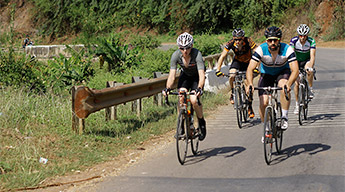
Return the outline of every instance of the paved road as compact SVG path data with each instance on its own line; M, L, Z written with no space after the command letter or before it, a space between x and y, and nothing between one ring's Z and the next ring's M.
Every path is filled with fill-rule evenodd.
M199 156L194 156L190 153L184 166L180 165L177 160L174 142L159 150L148 158L130 168L124 173L119 176L106 178L92 187L83 188L83 191L119 191L134 192L148 191L152 192L165 191L251 191L255 192L262 191L303 191L312 192L319 191L332 192L345 190L345 76L345 49L324 49L318 48L317 53L317 79L314 86L316 92L315 98L310 105L308 122L304 125L299 127L297 116L293 114L291 109L289 115L289 128L285 133L282 154L273 156L273 163L269 166L265 164L263 153L263 148L261 142L262 125L257 117L242 129L237 128L235 113L231 105L220 107L215 114L207 118L208 134L206 139L201 143ZM258 104L256 99L255 108L258 117L257 108Z

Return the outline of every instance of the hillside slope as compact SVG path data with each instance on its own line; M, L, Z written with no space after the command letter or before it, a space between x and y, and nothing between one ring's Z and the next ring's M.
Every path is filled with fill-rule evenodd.
M287 18L280 27L283 31L283 41L288 41L292 36L296 35L296 27L301 23L307 23L311 28L311 35L316 39L318 43L322 43L330 35L331 27L336 18L335 11L337 7L335 1L323 0L319 3L311 0L301 8L295 10L291 10L287 13L285 18ZM39 33L39 29L34 24L33 11L34 6L32 2L27 0L8 0L8 3L4 2L0 2L0 33L9 31L11 10L11 6L14 5L16 10L14 18L14 30L18 39L23 39L28 33L36 42L36 44L59 44L71 42L72 35L68 35L53 41L47 37L43 38ZM261 30L254 35L254 39L262 36L264 30ZM305 7L309 7L310 10L306 10ZM310 12L315 13L311 16ZM309 11L314 10L316 11Z

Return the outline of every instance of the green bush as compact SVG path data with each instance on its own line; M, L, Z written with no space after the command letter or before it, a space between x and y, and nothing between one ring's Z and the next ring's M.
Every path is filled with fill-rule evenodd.
M202 54L204 56L212 55L213 54L219 53L223 50L221 50L221 46L223 42L214 35L204 34L202 35L196 35L194 36L195 42L194 47L198 49Z
M45 80L45 85L53 90L69 89L71 85L77 85L82 83L87 80L94 75L95 71L92 67L91 57L86 57L86 52L84 48L79 52L76 51L67 45L66 44L67 50L72 54L71 58L67 58L67 57L61 54L53 59L48 61L48 64L43 72Z

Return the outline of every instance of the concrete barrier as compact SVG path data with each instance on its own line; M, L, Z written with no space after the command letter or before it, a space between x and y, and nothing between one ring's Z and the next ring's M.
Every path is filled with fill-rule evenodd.
M65 56L66 57L71 57L71 55L68 51L66 46L64 45L39 45L37 46L26 46L25 49L25 53L29 55L34 56L39 59L49 59L58 56L61 54ZM86 46L83 45L69 45L70 47L78 52Z

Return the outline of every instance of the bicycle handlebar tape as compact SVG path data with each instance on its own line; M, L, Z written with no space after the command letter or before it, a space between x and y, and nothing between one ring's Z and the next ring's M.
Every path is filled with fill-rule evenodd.
M287 86L285 84L284 89L285 97L288 102L289 100L289 99L287 91Z

